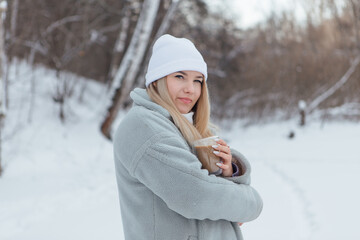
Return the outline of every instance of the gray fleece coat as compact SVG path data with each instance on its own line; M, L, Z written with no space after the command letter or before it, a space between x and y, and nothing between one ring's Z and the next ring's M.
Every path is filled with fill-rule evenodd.
M258 217L262 209L262 201L260 196L250 185L250 166L248 162L240 153L233 149L231 151L236 163L242 170L241 176L227 178L211 175L205 169L201 169L201 164L178 129L173 123L168 111L150 100L145 89L136 89L130 93L134 103L132 108L122 120L114 136L114 150L116 173L125 240L243 240L240 228L236 222L248 222Z

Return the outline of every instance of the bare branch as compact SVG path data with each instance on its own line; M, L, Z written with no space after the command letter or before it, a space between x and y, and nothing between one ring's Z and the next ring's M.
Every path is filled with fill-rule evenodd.
M354 61L352 63L349 69L337 83L325 92L312 101L309 106L307 110L307 114L311 113L317 106L333 94L341 87L345 84L356 69L360 62L360 55L358 55Z
M20 44L24 46L28 47L32 49L34 49L38 52L39 52L44 55L46 55L48 53L48 49L42 46L39 42L40 41L34 42L34 41L18 39Z
M60 26L70 22L74 22L79 21L84 17L80 15L76 15L74 16L69 16L59 20L53 23L49 26L47 28L43 34L44 37Z

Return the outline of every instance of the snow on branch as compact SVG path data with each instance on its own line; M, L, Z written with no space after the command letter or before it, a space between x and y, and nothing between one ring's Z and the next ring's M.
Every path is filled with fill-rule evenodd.
M35 50L39 52L44 55L46 55L48 53L48 49L47 49L41 45L37 40L37 42L26 40L22 40L22 43L20 40L19 42L23 45L30 48Z
M333 94L347 82L350 77L356 69L360 62L360 55L358 55L354 61L352 63L350 67L340 80L334 85L322 94L316 98L310 103L308 108L307 110L307 114L311 113L318 105L328 98Z

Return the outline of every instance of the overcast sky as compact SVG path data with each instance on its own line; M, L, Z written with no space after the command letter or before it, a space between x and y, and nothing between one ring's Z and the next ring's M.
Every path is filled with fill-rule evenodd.
M254 25L260 21L264 19L273 11L280 11L286 9L297 9L296 12L298 19L302 19L302 7L297 0L207 0L210 7L214 9L222 9L228 13L238 24L240 27L245 28L250 27Z

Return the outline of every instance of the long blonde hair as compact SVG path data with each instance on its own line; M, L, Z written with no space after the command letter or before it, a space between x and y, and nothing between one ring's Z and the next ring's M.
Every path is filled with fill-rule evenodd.
M156 85L153 83L148 86L147 92L151 100L163 107L169 112L175 124L178 128L187 142L191 145L195 140L212 136L214 135L210 129L211 127L214 131L217 127L210 123L210 105L208 91L207 86L205 81L203 81L202 86L201 93L199 98L197 102L194 106L192 110L194 111L193 121L194 123L192 124L179 112L171 98L168 89L167 84L166 77L156 80Z

